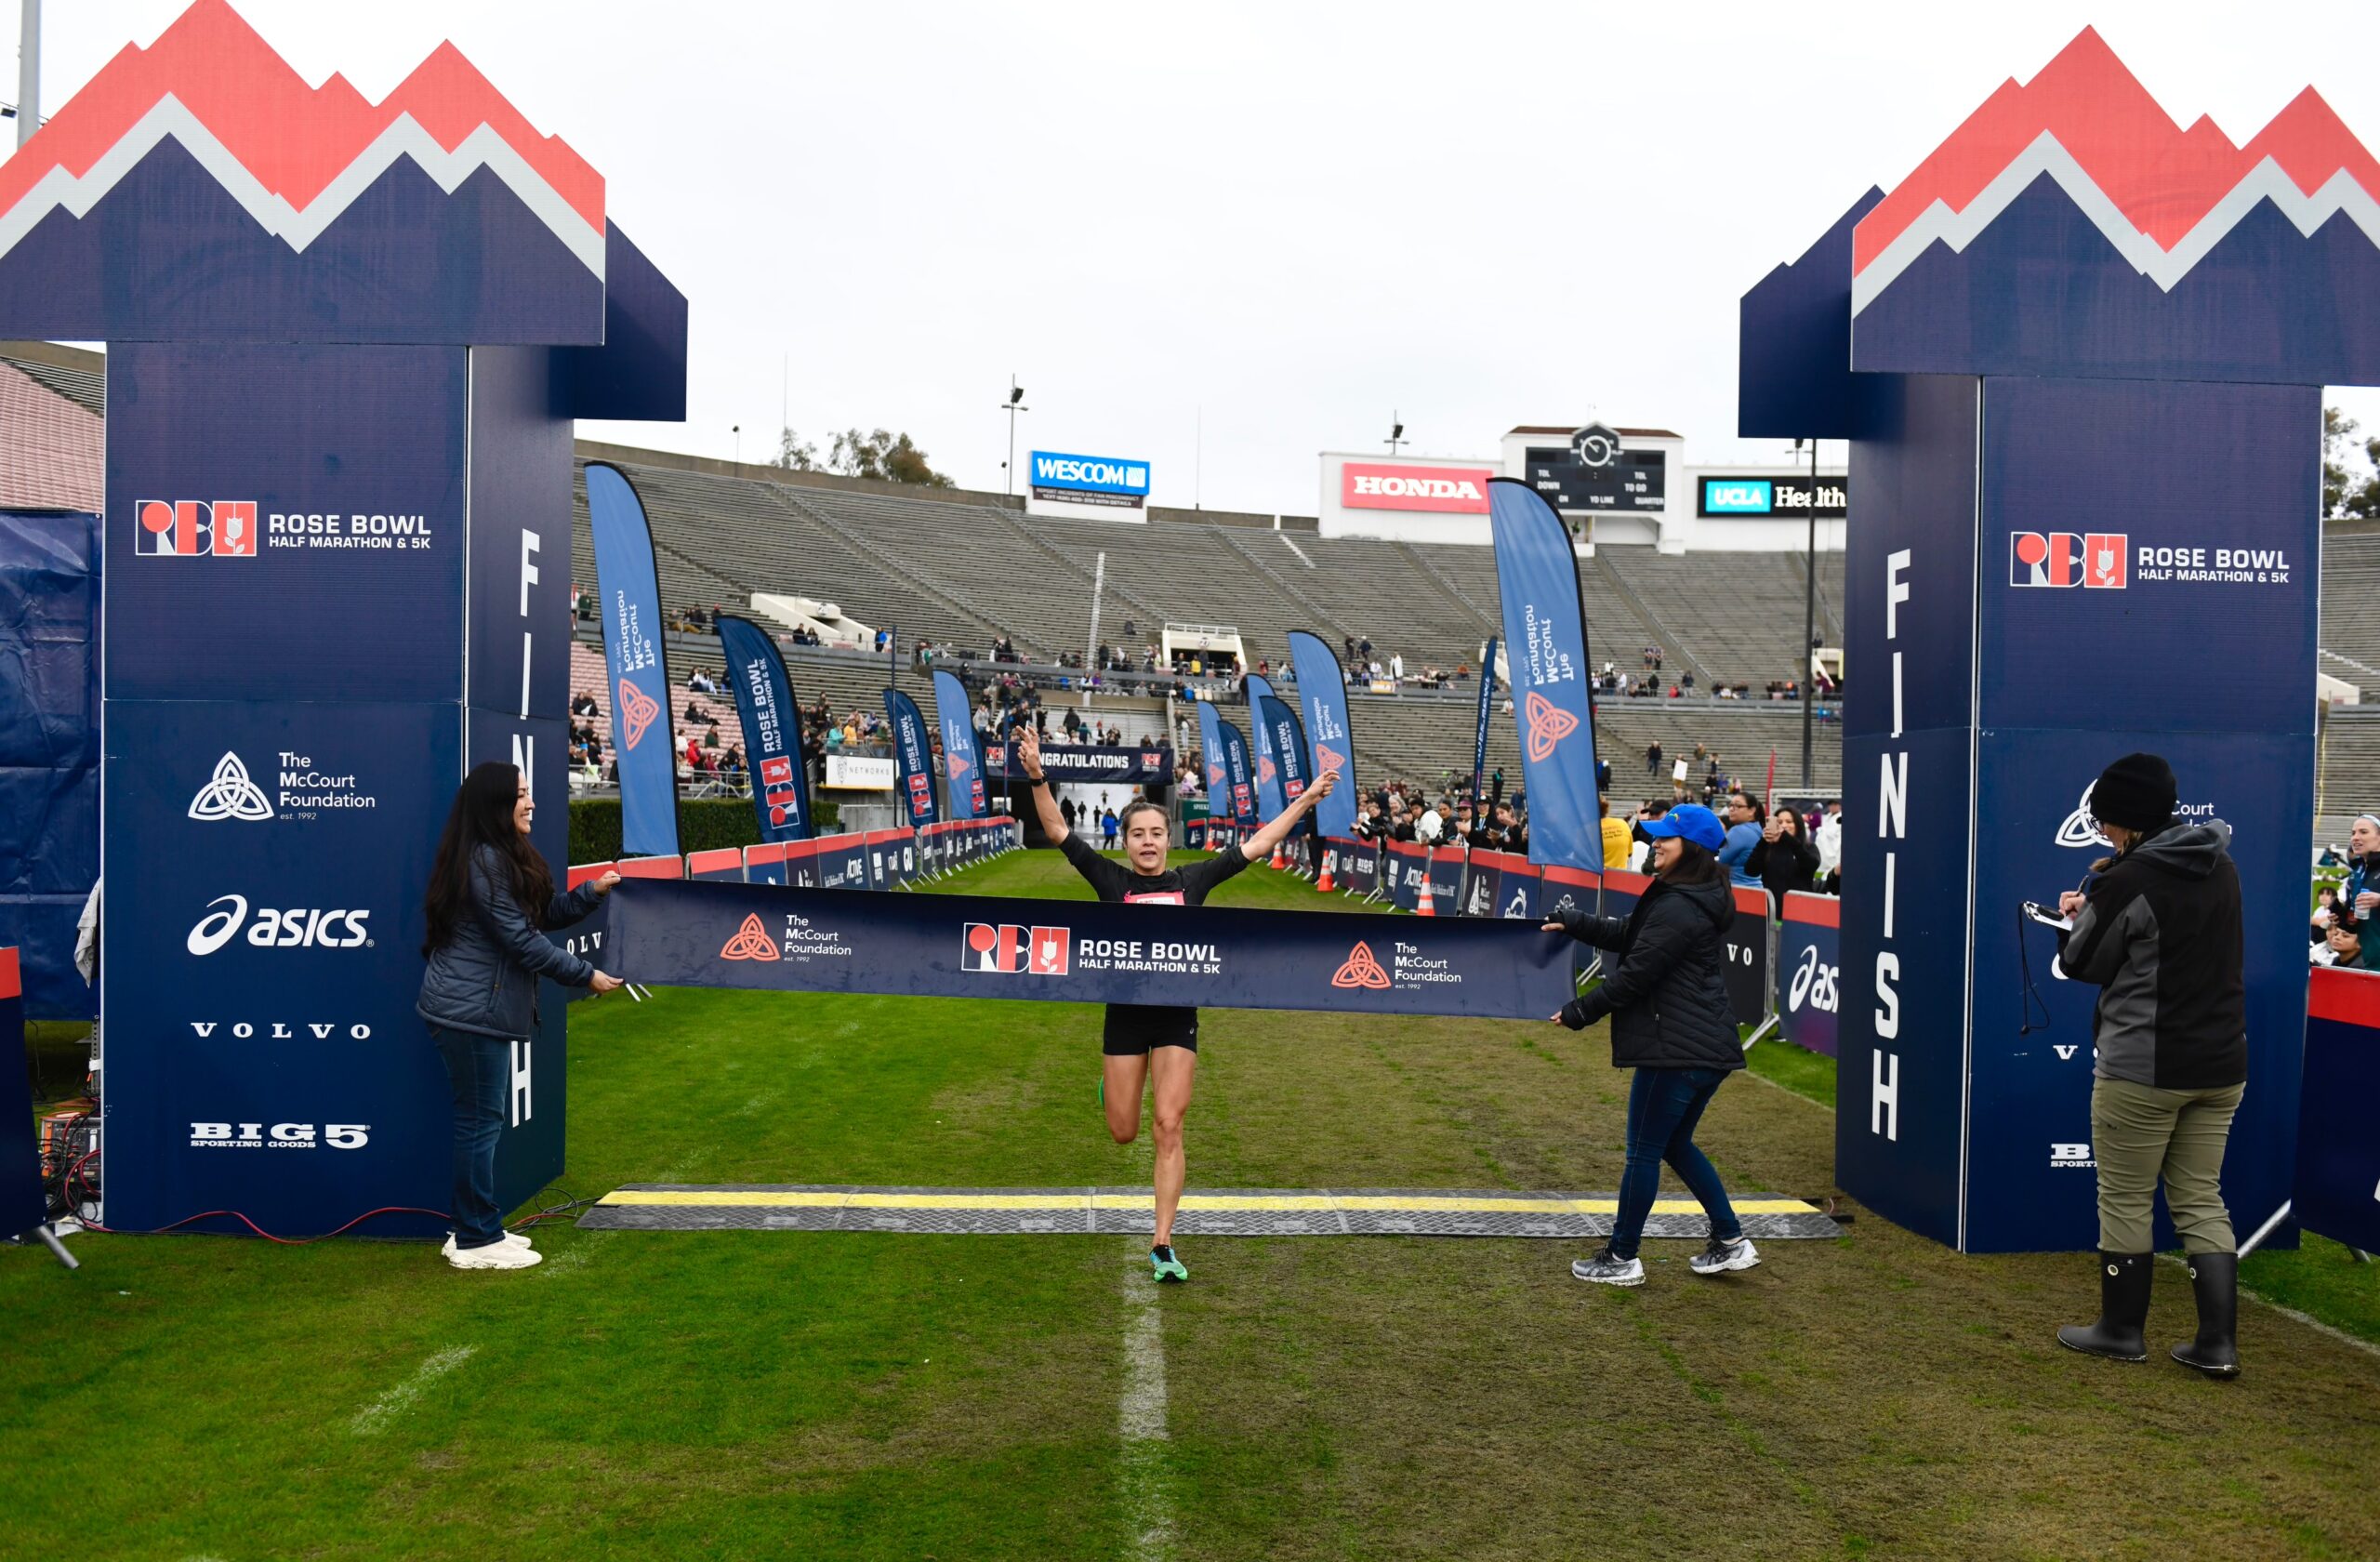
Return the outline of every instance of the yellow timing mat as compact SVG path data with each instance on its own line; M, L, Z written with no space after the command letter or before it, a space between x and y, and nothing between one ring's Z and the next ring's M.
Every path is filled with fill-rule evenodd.
M606 1195L577 1222L583 1228L624 1230L763 1229L947 1234L1145 1234L1153 1229L1153 1194L1144 1187L993 1188L868 1187L851 1185L749 1185L684 1186L633 1185ZM1411 1235L1582 1238L1607 1236L1619 1205L1616 1194L1481 1190L1252 1189L1184 1194L1175 1229L1183 1236ZM1767 1239L1838 1237L1842 1229L1832 1218L1801 1199L1748 1196L1733 1205L1748 1235ZM1709 1223L1692 1198L1657 1198L1645 1233L1648 1238L1705 1238Z

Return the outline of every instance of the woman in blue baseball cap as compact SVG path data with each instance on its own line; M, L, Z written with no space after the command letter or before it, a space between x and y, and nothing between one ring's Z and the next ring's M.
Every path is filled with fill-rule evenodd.
M1752 1267L1759 1262L1714 1168L1692 1140L1699 1119L1729 1071L1744 1066L1739 1034L1723 981L1726 933L1735 915L1728 876L1716 858L1726 830L1708 807L1686 803L1637 827L1651 841L1652 881L1627 919L1606 918L1565 908L1545 928L1618 953L1617 966L1594 991L1567 1004L1554 1019L1576 1030L1608 1016L1614 1066L1634 1069L1627 1117L1627 1149L1614 1231L1601 1252L1572 1264L1576 1278L1599 1283L1635 1287L1645 1278L1637 1250L1666 1160L1701 1204L1709 1219L1712 1238L1689 1262L1696 1275L1713 1276Z

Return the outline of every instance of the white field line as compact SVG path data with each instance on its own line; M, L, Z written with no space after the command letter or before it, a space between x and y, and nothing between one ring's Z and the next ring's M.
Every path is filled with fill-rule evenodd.
M1124 1380L1119 1410L1122 1499L1127 1556L1137 1562L1160 1562L1174 1555L1176 1534L1162 1447L1168 1439L1168 1397L1161 1314L1153 1284L1135 1268L1127 1268L1125 1284Z
M412 1406L430 1383L459 1367L476 1353L476 1345L450 1346L431 1355L407 1378L358 1412L350 1423L349 1430L355 1436L371 1436L383 1430L391 1420Z

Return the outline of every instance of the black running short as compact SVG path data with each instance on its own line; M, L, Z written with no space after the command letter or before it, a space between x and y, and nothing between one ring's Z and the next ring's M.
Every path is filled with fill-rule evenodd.
M1144 1055L1157 1047L1174 1046L1197 1052L1199 1011L1191 1007L1109 1004L1106 1009L1103 1038L1103 1052L1113 1057Z

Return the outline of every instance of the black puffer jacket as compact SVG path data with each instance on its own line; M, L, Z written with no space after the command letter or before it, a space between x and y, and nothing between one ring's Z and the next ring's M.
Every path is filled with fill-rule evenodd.
M1741 1045L1724 983L1725 933L1734 918L1732 890L1725 879L1680 886L1657 878L1625 920L1568 910L1557 914L1567 932L1580 941L1619 952L1618 964L1596 989L1564 1008L1562 1021L1576 1030L1609 1014L1614 1066L1738 1068L1744 1066Z
M549 977L566 986L588 986L595 968L546 938L515 900L507 866L494 848L483 845L474 852L471 874L471 915L459 921L449 943L430 953L416 1009L430 1023L447 1028L504 1037L532 1036L537 1025L537 977ZM600 893L591 882L567 894L556 893L540 920L544 928L566 927L587 917L600 902Z

